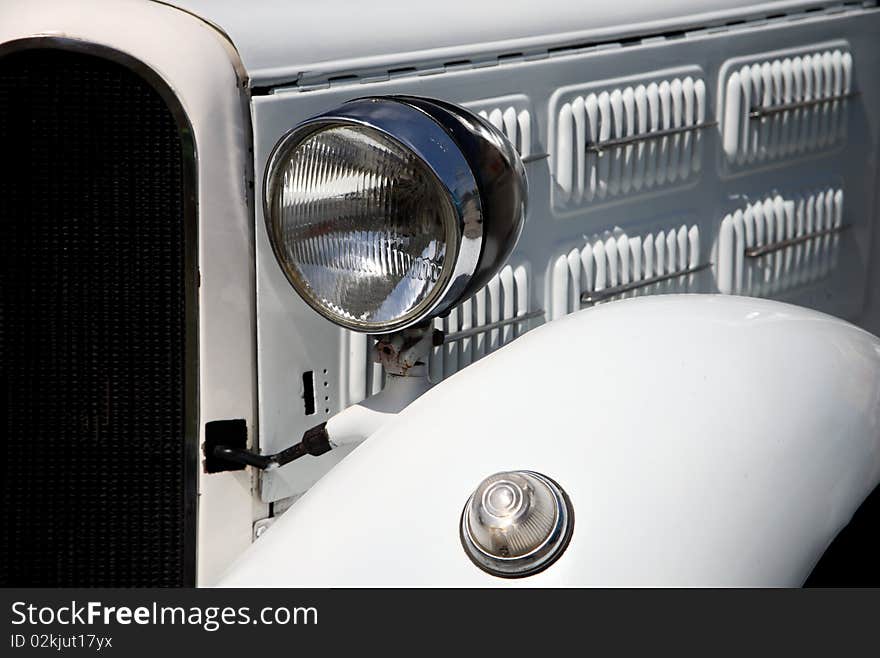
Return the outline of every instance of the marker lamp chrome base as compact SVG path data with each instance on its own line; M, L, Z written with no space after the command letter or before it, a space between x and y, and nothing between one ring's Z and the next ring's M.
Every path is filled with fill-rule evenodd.
M486 572L499 577L513 578L530 576L547 568L560 557L568 546L573 531L574 515L570 500L560 486L548 477L532 471L514 471L494 474L483 480L466 503L461 519L460 535L465 552L474 564Z

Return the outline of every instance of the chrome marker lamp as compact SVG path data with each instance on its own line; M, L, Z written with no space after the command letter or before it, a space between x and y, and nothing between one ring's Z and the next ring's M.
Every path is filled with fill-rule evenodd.
M484 479L468 500L462 513L460 532L462 544L466 554L476 566L495 576L512 578L529 576L546 569L562 555L569 543L573 531L574 515L570 500L558 484L544 475L531 471L523 470L497 473Z
M447 312L458 302L472 295L502 267L520 235L525 215L527 192L525 173L518 154L504 135L484 119L450 103L426 98L391 96L356 99L301 123L281 139L270 156L264 185L265 217L272 248L289 282L304 300L319 313L339 325L360 332L382 334L400 330Z

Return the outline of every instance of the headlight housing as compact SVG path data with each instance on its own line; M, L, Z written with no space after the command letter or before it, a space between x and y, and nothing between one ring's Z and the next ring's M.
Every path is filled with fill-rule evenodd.
M324 316L343 327L369 333L389 333L443 313L481 287L501 267L516 243L524 219L526 199L525 175L517 153L504 136L482 118L442 101L410 97L377 97L354 100L297 126L280 141L269 160L264 187L265 215L272 248L290 283L307 303Z

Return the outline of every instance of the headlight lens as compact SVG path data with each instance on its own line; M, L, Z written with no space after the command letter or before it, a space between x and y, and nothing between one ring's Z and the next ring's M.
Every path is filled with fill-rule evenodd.
M437 298L451 274L450 260L458 251L457 218L448 195L434 173L413 152L383 133L365 126L339 125L313 132L285 154L280 173L282 180L271 203L289 276L300 294L340 323L366 328L383 328L416 317Z
M408 97L377 97L351 101L330 112L303 122L281 140L269 160L263 194L267 227L272 248L290 283L307 303L333 322L354 330L379 334L402 329L445 311L483 286L505 261L519 236L525 212L526 184L520 159L505 137L485 121L457 107L437 101Z
M494 474L483 480L465 505L461 522L461 540L466 553L477 566L493 575L504 577L521 577L531 575L544 569L560 557L567 546L573 529L573 511L569 500L559 485L546 476L530 471L514 471Z

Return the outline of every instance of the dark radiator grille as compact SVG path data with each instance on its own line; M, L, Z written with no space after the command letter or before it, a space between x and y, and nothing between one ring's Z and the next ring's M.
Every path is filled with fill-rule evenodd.
M0 210L3 271L0 341L6 399L3 478L3 511L0 586L175 586L189 584L192 578L192 475L187 459L187 279L183 149L177 121L161 96L145 80L125 66L91 54L31 48L0 57L0 139L6 171L0 178Z

